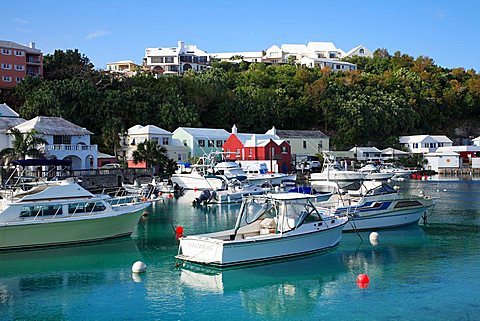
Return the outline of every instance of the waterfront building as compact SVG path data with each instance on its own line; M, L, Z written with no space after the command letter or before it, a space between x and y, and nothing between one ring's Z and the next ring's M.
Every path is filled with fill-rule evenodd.
M206 70L210 61L210 57L208 53L200 49L195 45L189 45L182 41L179 41L177 47L145 48L144 66L159 75L165 74L182 74L190 70L197 71L195 72Z
M459 154L463 166L467 166L465 165L471 166L472 164L472 160L475 158L480 157L480 146L470 145L463 145L461 146L453 146L441 147L437 148L436 152L439 153L454 152L458 154Z
M43 56L41 50L35 48L35 43L31 42L29 46L25 46L11 41L0 40L0 89L12 89L27 76L36 76L43 77Z
M226 130L222 129L201 128L179 127L173 133L172 137L179 140L183 145L187 147L188 153L188 158L200 157L215 152L223 152L222 146L229 136L230 135Z
M427 164L424 164L424 169L431 170L438 172L444 169L458 169L461 165L461 161L459 153L448 151L444 151L442 152L431 152L425 153L424 158L427 162Z
M354 153L354 156L356 160L361 161L380 161L382 158L382 151L375 147L353 147L353 148L349 150Z
M13 127L24 133L30 132L34 128L40 137L44 138L48 142L44 145L39 147L45 154L47 158L72 161L71 169L75 170L80 169L84 169L97 168L97 158L98 152L97 145L90 144L90 137L93 133L86 129L76 125L60 117L52 117L38 116Z
M143 125L136 125L130 128L129 128L126 135L121 135L119 154L122 157L127 161L128 167L133 168L145 168L146 164L142 162L136 164L133 160L133 153L137 148L138 144L147 141L153 141L166 148L168 158L177 161L186 161L188 154L188 148L180 141L172 137L173 133L153 125L141 126Z
M329 150L329 137L319 130L283 130L277 129L274 127L265 133L267 134L277 135L280 139L287 141L291 147L292 158L296 158L297 160L305 158L307 156L314 156L321 153L325 150Z
M414 135L410 136L399 136L399 144L407 148L409 152L414 153L431 153L436 151L440 147L445 147L452 146L452 142L449 138L444 135Z
M107 63L106 67L106 71L110 72L111 73L116 74L116 73L125 75L129 77L136 75L137 71L141 69L141 66L137 64L130 60L125 60L123 61L119 61L115 62Z
M387 148L382 150L382 157L384 160L389 159L398 159L401 157L406 157L411 154L410 153L400 150L392 148Z
M268 133L264 134L257 134L239 133L235 124L230 135L223 146L226 159L239 162L244 167L254 164L263 163L267 165L269 171L276 172L281 172L285 173L291 170L291 148L287 141L280 139L277 135ZM275 132L275 127L270 130Z

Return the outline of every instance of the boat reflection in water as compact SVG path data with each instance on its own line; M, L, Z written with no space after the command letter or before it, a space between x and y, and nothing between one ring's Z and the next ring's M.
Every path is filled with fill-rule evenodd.
M362 233L363 242L354 234L344 234L344 239L339 247L326 253L272 264L232 269L212 269L188 263L182 266L180 278L182 285L198 291L228 295L239 291L243 307L254 315L265 315L274 317L296 316L307 315L313 311L317 310L319 305L327 308L332 299L342 299L337 296L344 292L346 287L351 287L353 292L358 290L355 282L356 276L360 273L368 272L374 280L383 274L383 269L388 268L390 264L396 264L404 260L413 260L424 243L425 234L422 228L417 226L380 231L379 245L373 246L368 241L369 232Z

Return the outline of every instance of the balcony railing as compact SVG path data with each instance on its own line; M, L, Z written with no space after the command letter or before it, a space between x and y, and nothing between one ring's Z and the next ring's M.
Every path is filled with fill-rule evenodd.
M54 144L52 145L47 145L46 148L47 151L96 151L97 149L97 145L86 145L80 144L76 145L62 144Z

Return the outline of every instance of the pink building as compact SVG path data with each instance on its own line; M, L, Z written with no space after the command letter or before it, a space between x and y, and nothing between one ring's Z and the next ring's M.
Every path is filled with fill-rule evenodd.
M43 56L41 51L35 48L35 43L31 42L29 47L9 41L0 40L0 89L9 89L13 88L27 76L36 76L43 77Z

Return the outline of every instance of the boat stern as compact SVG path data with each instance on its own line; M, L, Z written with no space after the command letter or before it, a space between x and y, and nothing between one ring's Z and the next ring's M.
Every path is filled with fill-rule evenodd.
M208 238L193 236L188 236L180 238L179 253L177 256L178 259L191 262L200 264L219 265L223 265L223 242L216 240Z

